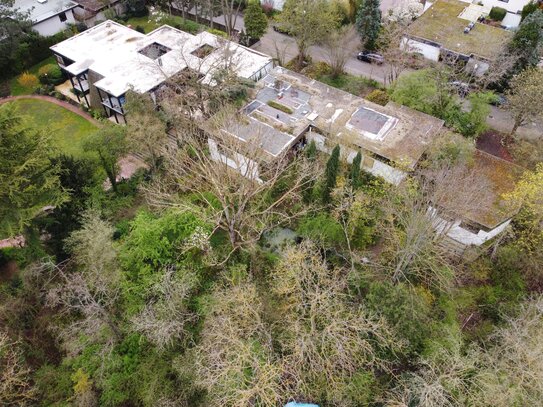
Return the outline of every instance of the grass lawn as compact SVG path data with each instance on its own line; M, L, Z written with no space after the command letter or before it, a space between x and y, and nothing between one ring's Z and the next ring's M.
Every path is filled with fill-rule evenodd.
M318 78L318 80L328 85L345 91L354 95L364 97L375 89L380 89L382 86L377 81L359 76L347 74L343 74L334 79L328 75L323 75Z
M58 152L76 156L80 156L84 154L82 147L84 140L98 128L82 117L60 106L42 100L24 99L8 102L17 106L20 113L28 117L29 125L45 130L51 135L54 146L58 148Z
M142 17L131 17L125 24L131 26L134 30L138 26L142 27L146 33L148 33L159 27L165 25L169 25L190 33L194 34L205 29L206 28L197 23L189 20L185 20L181 17L177 16L170 16L162 12L160 15L156 16L151 15Z
M18 76L11 79L9 83L11 92L11 95L19 95L32 94L35 89L31 88L25 87L19 84L17 80ZM52 56L29 68L28 72L37 76L39 69L43 66L48 64L52 64L57 65L55 58Z

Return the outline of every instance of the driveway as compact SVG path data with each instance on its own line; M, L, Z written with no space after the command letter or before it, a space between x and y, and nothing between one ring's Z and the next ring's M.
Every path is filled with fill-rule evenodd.
M279 57L285 62L289 61L295 57L298 53L297 47L293 38L287 35L274 31L270 25L267 32L258 43L254 44L251 48L275 58ZM386 72L388 71L387 64L379 65L371 64L359 61L356 57L360 43L356 41L350 46L349 53L351 56L347 61L345 68L346 72L353 75L362 76L373 79L381 83L385 83ZM319 61L327 62L326 53L322 47L318 46L314 46L310 48L309 53L314 61L321 62Z
M487 122L490 127L503 133L508 134L512 129L514 120L508 111L491 105L491 112L487 118ZM539 139L543 138L543 124L540 120L539 122L530 122L527 124L518 128L516 133L518 137L529 140Z

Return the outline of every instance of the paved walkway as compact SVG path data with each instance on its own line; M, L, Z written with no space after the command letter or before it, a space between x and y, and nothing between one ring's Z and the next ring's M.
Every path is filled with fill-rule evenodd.
M35 99L49 102L62 107L84 118L97 126L101 126L101 123L95 119L89 114L83 111L79 108L73 105L68 102L59 100L59 99L53 97L42 95L22 95L18 96L11 96L3 98L0 98L0 105L11 101L25 99Z

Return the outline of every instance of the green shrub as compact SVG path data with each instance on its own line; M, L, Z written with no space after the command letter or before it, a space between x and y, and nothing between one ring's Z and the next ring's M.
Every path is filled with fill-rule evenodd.
M38 75L40 83L47 85L58 85L64 82L65 79L61 70L56 64L49 64L41 67L38 71Z
M294 112L290 108L286 106L271 100L266 103L271 107L274 108L288 114L292 114Z
M135 28L136 31L141 33L144 34L145 34L145 28L143 26L139 25L138 24Z
M492 20L497 21L501 21L505 18L507 11L506 9L499 7L492 7L491 12L490 10L489 16Z
M389 100L389 96L387 92L383 90L379 89L374 89L376 90L371 91L366 97L367 100L380 105L383 106L387 104Z
M345 242L345 236L342 226L332 217L326 213L322 213L313 217L309 216L302 219L298 228L297 231L301 236L309 239L324 247L335 247L343 245Z
M328 63L321 61L306 67L303 72L304 74L305 75L313 79L318 79L323 76L325 75L329 75L332 73L332 69Z
M210 28L205 31L208 31L210 33L220 37L227 38L228 38L228 36L226 32L217 29L211 28Z

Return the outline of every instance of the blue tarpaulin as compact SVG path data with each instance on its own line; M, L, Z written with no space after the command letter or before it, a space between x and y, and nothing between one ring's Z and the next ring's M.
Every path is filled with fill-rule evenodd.
M314 404L301 403L293 402L289 402L283 407L319 407L318 405Z

